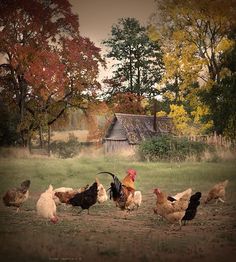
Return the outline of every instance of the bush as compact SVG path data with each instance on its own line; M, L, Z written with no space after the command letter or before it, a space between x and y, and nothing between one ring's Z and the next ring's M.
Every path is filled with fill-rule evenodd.
M50 148L51 152L61 158L71 158L75 156L79 153L81 148L81 144L78 140L73 134L69 134L69 138L68 141L55 141L51 143Z
M190 141L185 138L179 138L171 136L159 136L161 137L156 137L145 141L140 144L139 149L139 154L142 160L155 161L159 160L174 161L184 161L189 157L193 157L200 161L203 154L206 150L213 151L214 149L208 145L202 142Z

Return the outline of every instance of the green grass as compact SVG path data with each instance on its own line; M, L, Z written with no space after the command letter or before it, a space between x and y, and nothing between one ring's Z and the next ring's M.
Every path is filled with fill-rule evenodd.
M4 192L7 187L17 185L24 179L31 179L32 183L31 190L39 192L45 189L50 183L55 187L65 186L72 187L78 187L92 183L97 173L101 171L109 171L121 178L125 175L125 171L129 168L136 168L138 175L136 185L143 191L148 191L157 186L170 192L177 191L190 186L194 189L205 190L213 183L226 179L231 181L230 185L233 186L236 182L236 162L218 163L197 162L189 163L156 163L132 162L127 159L100 158L60 159L49 159L45 158L39 159L8 159L4 158L0 159L0 180L1 178L0 192ZM106 184L110 182L110 177L107 175L99 175L101 181Z

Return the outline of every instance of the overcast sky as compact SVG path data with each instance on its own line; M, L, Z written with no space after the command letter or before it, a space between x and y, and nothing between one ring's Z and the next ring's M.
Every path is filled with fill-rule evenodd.
M94 42L96 46L103 48L103 52L106 49L100 43L107 38L110 34L112 25L117 23L119 18L129 17L133 17L139 20L142 25L147 25L148 20L150 16L154 9L154 0L69 0L73 7L73 12L79 15L79 19L81 36L85 36L90 38L90 40ZM111 73L110 63L107 64L108 68L105 70L101 70L100 79L110 75Z
M89 37L92 41L98 44L107 37L111 30L111 26L117 22L119 18L128 17L134 17L138 19L142 25L146 24L151 13L152 13L154 6L154 0L70 0L73 7L73 12L77 13L79 16L80 27L81 35Z

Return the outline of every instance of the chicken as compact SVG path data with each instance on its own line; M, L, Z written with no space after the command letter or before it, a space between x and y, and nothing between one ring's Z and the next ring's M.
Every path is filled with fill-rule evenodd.
M190 189L189 187L188 189L182 192L175 194L177 195L172 196L168 196L167 199L172 202L178 200L184 195L187 193L191 195L192 191L191 187Z
M74 188L66 187L59 187L61 188L57 188L53 190L55 193L58 192L66 192L74 190L72 189Z
M130 189L135 190L134 182L136 178L136 171L133 169L129 169L127 172L127 173L126 177L122 180L122 185L126 186L128 188L132 188Z
M55 195L54 200L56 204L60 204L63 203L67 204L70 199L75 196L78 192L77 190L69 190L71 191L61 192L55 192Z
M158 214L173 224L178 221L181 229L182 223L182 218L184 217L189 201L191 195L189 192L185 193L182 197L177 200L173 202L169 201L165 193L160 191L157 187L154 191L157 197L156 206L156 208L154 208L154 212Z
M58 204L64 203L68 204L69 199L70 199L76 195L78 193L80 193L86 190L89 186L89 185L84 186L86 187L82 187L78 189L66 188L62 187L54 190L55 194L54 199L55 203Z
M40 196L36 204L36 206L37 214L42 217L48 219L53 223L57 223L58 219L58 218L56 214L56 205L53 198L54 197L54 193L52 185L49 185L48 189L43 193Z
M17 207L17 209L16 211L18 212L21 205L28 199L29 195L30 180L26 180L22 182L20 187L18 188L9 189L5 194L3 197L3 201L6 206L13 206Z
M191 196L190 199L189 203L184 216L182 219L182 222L183 220L185 225L186 221L189 221L193 219L194 219L197 213L197 208L200 204L201 192L197 192Z
M74 188L65 187L61 187L53 190L54 192L54 200L57 206L58 205L64 203L59 199L61 198L56 195L57 192L63 192L63 193L68 191L72 191L73 189Z
M112 199L116 202L116 206L123 210L129 210L127 211L133 210L135 206L136 207L140 206L142 200L142 196L140 191L136 191L139 193L136 193L134 183L136 176L136 171L133 169L129 169L125 178L124 178L121 183L117 176L109 172L101 172L97 174L101 174L105 173L111 175L113 179L113 182L111 183L110 192L110 199Z
M126 209L130 211L135 209L136 208L138 209L140 207L142 200L142 196L141 191L135 191L134 194L135 195L131 194L130 194L127 200L126 205Z
M69 198L68 204L70 204L73 206L79 206L83 209L80 211L83 211L85 209L87 209L89 215L89 208L97 202L98 189L98 185L97 182L94 182L89 188L84 191L80 193L75 194L75 196L70 199Z
M106 201L107 201L108 197L105 189L103 185L99 182L98 178L96 178L96 181L98 185L98 189L97 200L98 203L102 203Z
M205 201L205 204L209 202L214 199L216 199L216 204L218 201L218 200L222 202L225 202L225 189L229 181L227 180L224 181L217 184L209 191Z

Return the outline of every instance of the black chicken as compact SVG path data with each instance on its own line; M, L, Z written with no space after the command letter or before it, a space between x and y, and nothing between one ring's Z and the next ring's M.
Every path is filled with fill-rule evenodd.
M80 193L77 193L73 198L69 199L68 204L70 204L73 206L79 206L82 208L81 212L85 209L87 209L89 215L89 208L97 202L98 186L97 182L94 182L88 189Z
M182 218L182 222L183 220L185 225L186 223L186 221L190 221L190 220L194 219L194 216L195 218L197 212L197 208L200 204L201 192L196 192L195 194L190 197L189 205L188 206L185 213L184 217Z

